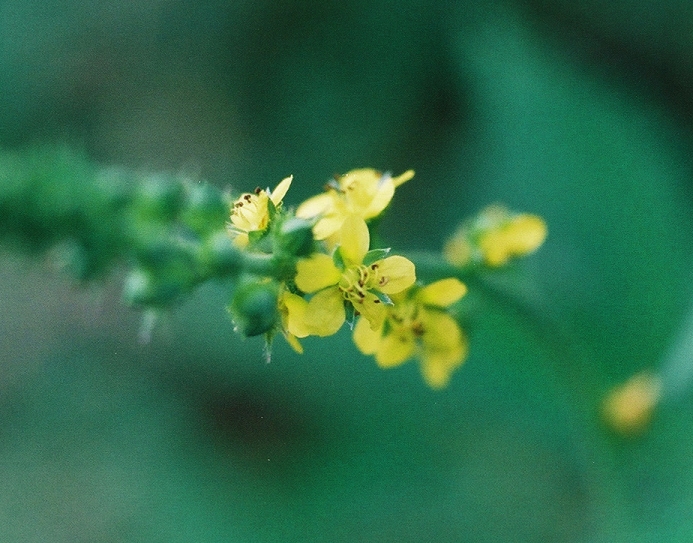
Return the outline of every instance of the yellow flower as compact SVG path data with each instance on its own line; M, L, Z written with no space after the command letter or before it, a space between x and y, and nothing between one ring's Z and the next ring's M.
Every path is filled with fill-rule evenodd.
M244 193L235 201L232 208L230 233L233 237L234 244L240 248L245 248L249 243L249 234L253 232L265 232L275 211L280 205L291 184L293 176L289 176L281 181L273 191L258 189L253 193Z
M661 382L659 378L651 374L644 372L635 375L625 383L611 391L606 398L603 405L603 414L608 424L616 431L622 434L634 434L643 430L651 419L652 413L661 396Z
M538 249L543 243L547 235L547 226L541 217L529 214L513 214L503 207L497 206L488 206L473 221L464 225L446 242L443 252L447 261L456 266L463 266L473 262L483 262L489 266L496 267L506 264L511 258L527 255Z
M278 309L281 320L281 331L287 342L296 353L303 354L303 348L298 339L308 336L309 332L303 323L307 305L307 301L301 297L295 294L290 292L284 288L280 293L278 300Z
M299 206L296 211L296 216L305 219L318 219L313 229L315 239L322 240L330 237L339 231L345 219L351 215L356 215L366 220L376 217L385 209L391 200L397 187L410 179L414 176L414 170L409 170L394 178L388 173L383 174L373 169L355 169L341 176L336 181L326 185L326 192L308 199Z
M356 314L360 314L376 329L381 325L385 315L385 304L389 303L389 296L405 290L415 282L415 268L412 262L400 255L382 258L388 251L368 251L370 241L368 229L363 219L353 215L346 218L340 230L340 246L336 249L334 257L324 254L316 254L298 261L295 284L301 291L313 295L305 306L292 299L294 307L289 304L288 330L296 336L307 335L325 336L334 334L346 320L347 311L345 305Z
M383 368L395 367L415 356L419 357L421 364L421 372L427 384L433 388L442 388L447 384L453 371L463 363L468 353L468 340L456 321L444 309L456 302L467 292L466 286L454 277L440 280L422 288L412 288L393 297L394 305L386 308L386 316L379 328L374 330L365 320L360 319L355 326L353 338L356 345L363 354L374 355L378 365Z

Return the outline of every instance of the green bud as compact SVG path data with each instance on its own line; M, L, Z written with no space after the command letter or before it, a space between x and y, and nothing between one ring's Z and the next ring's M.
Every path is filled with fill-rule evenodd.
M246 336L255 336L268 332L275 327L278 316L277 308L278 298L278 283L268 280L258 280L251 282L244 283L237 288L229 307L233 319L240 332Z
M175 268L187 269L191 271L195 269L200 258L201 247L199 241L193 238L189 239L176 236L162 229L157 237L151 234L146 240L139 240L139 244L136 250L136 256L139 263L146 267L157 271Z
M179 180L163 175L152 175L143 181L135 194L134 205L142 218L164 221L169 221L176 217L182 205L184 195L182 186Z
M208 233L220 228L229 219L230 213L229 205L225 201L220 191L214 186L204 183L197 183L187 185L187 196L182 215L182 221L190 228L198 234Z
M176 272L181 270L168 270L164 273L159 271L155 272L145 268L136 268L126 277L123 296L126 302L131 305L144 306L156 306L161 307L170 305L177 301L185 294L189 292L193 285L189 275Z
M208 237L204 244L202 255L203 262L206 268L210 271L211 275L218 276L236 276L241 269L243 262L243 256L240 250L234 246L228 234L224 231L219 231Z
M303 219L295 217L290 217L283 221L275 238L277 252L284 252L298 257L309 256L313 251L313 240L312 223Z

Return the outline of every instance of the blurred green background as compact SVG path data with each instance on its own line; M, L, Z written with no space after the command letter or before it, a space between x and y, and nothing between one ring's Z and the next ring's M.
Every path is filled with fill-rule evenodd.
M658 368L693 304L692 253L693 2L680 0L439 2L407 1L152 1L1 0L0 5L0 146L9 149L45 142L67 142L103 165L190 173L237 191L273 185L290 173L296 177L286 202L294 205L317 191L331 174L366 165L398 173L412 167L418 175L399 190L380 231L394 249L438 249L460 220L492 201L545 216L551 233L544 248L521 264L545 320L482 296L469 327L472 355L442 393L425 388L414 362L386 373L356 351L346 331L326 340L306 340L304 357L277 343L271 363L265 364L260 340L242 340L232 332L223 289L210 284L160 322L149 345L137 343L141 316L120 303L121 274L82 289L45 259L28 259L5 248L0 254L0 540L16 542L567 542L693 542L693 394L684 386L665 382L665 396L648 433L628 440L611 434L598 418L599 403L608 390L643 368Z

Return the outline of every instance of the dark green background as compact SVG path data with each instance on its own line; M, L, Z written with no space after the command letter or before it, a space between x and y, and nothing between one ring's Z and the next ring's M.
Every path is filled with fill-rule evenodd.
M270 365L263 360L261 341L237 338L224 311L226 292L210 284L161 321L149 346L137 343L140 316L119 303L120 276L80 289L54 267L55 255L31 260L4 250L0 262L0 540L16 542L259 542L263 541L448 542L685 542L693 540L693 394L667 394L648 433L628 440L613 435L599 422L598 404L608 389L643 368L658 368L691 305L693 66L693 2L669 0L478 2L368 1L100 2L0 1L0 144L7 149L45 142L67 142L104 165L189 173L238 191L273 185L290 173L296 177L286 201L292 206L318 190L331 174L366 165L399 172L412 167L418 175L399 189L380 232L395 249L438 249L459 221L491 201L545 216L551 232L544 248L521 265L538 319L480 294L470 323L471 357L442 393L426 389L414 363L385 373L356 351L346 330L331 339L307 339L302 357L278 342Z

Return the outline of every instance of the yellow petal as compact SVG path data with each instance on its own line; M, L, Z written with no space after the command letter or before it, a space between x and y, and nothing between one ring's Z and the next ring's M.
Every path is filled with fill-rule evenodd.
M607 422L613 429L622 434L634 434L645 429L651 418L654 410L661 398L662 380L657 376L643 371L633 376L625 383L611 391L606 398L603 405L603 414Z
M287 309L284 325L290 334L300 338L308 336L311 332L310 328L306 323L306 314L308 306L308 302L298 295L288 292L284 292L281 296L280 303L284 305Z
M373 330L370 325L367 319L359 318L354 328L353 337L354 342L361 353L368 355L375 354L381 341L381 329Z
M332 213L318 220L313 229L313 235L315 240L325 240L332 237L339 238L339 231L344 221L344 216Z
M446 313L442 311L422 309L420 317L425 331L422 338L425 348L431 350L446 350L455 349L464 342L462 332L456 320Z
M356 311L366 320L370 323L370 327L374 330L379 330L382 326L387 314L386 306L371 292L367 292L365 298L362 300L353 304Z
M546 224L539 216L527 214L521 214L514 217L502 226L493 228L481 236L479 243L480 247L483 252L486 263L491 266L499 266L504 264L512 257L521 256L531 253L541 246L547 235Z
M414 336L410 334L391 334L386 335L381 341L376 353L376 362L382 368L390 368L400 365L408 359L412 357L416 348L416 344Z
M375 262L372 266L376 266L378 273L376 283L371 287L387 294L394 294L400 292L414 284L416 277L414 264L406 258L401 256L396 255Z
M302 291L308 293L315 292L329 286L337 284L341 277L341 272L335 266L330 256L320 253L316 253L306 259L301 259L296 263L297 273L295 278L296 286Z
M439 312L425 311L425 332L422 338L423 345L421 356L421 371L425 381L433 388L442 388L447 384L453 371L463 363L468 354L468 341L466 336L461 330L455 320L445 313Z
M362 262L365 255L368 252L370 240L369 232L365 222L361 217L354 215L350 215L344 221L340 230L340 247L341 255L345 263L358 265Z
M533 252L542 245L547 235L547 228L545 223L541 217L529 214L521 214L512 219L509 235L511 239L510 244L514 253L519 256Z
M281 202L286 194L292 182L293 176L289 176L282 180L272 192L270 197L275 206L278 206Z
M503 231L493 230L484 234L479 240L479 245L484 255L484 259L487 265L494 267L502 266L507 263L512 254L511 250L507 242L508 238Z
M438 389L445 387L448 383L454 370L459 364L450 363L464 358L464 352L461 347L454 351L433 351L423 354L420 367L423 378L431 388Z
M397 187L409 180L413 178L415 174L414 170L411 170L411 169L406 171L402 174L392 179L394 186Z
M317 217L327 212L333 206L334 197L331 192L325 192L308 199L299 205L295 213L298 218L309 219Z
M302 355L304 351L302 346L296 337L287 331L283 331L283 335L285 339L290 346L295 352Z
M369 168L350 170L339 178L339 186L346 199L352 207L352 211L362 216L362 212L367 208L378 190L379 183L382 177L381 173L376 170Z
M464 230L460 230L446 241L443 250L443 255L446 261L455 266L464 266L469 263L472 257L473 249L471 244L467 238L466 232Z
M435 282L420 289L416 295L417 301L425 305L429 305L441 307L446 307L456 302L466 294L467 288L462 282L455 278L447 278Z
M368 205L364 206L363 209L362 216L366 219L376 217L381 214L391 201L395 191L395 186L392 179L389 176L380 180L376 191L372 196Z
M344 322L346 317L344 306L344 300L341 293L337 287L322 290L314 295L308 303L305 319L305 323L309 326L311 335L328 336L337 332Z

